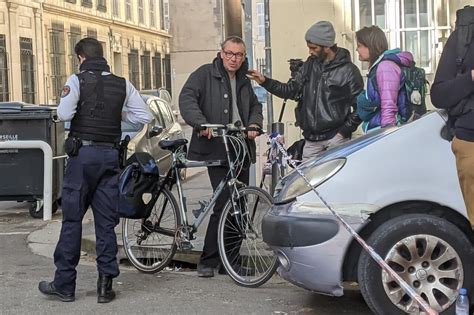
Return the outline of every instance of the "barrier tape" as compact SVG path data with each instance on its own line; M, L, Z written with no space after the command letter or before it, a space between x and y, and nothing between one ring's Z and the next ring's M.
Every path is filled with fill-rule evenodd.
M370 255L381 268L389 274L412 299L417 302L426 314L433 315L438 315L438 312L432 309L426 301L418 294L388 265L372 247L368 245L348 223L334 210L311 184L308 179L295 163L288 155L286 151L282 146L279 141L278 135L273 134L269 136L271 146L277 148L282 155L285 161L291 164L297 172L312 189L312 190L332 214L358 242L366 252L368 252Z

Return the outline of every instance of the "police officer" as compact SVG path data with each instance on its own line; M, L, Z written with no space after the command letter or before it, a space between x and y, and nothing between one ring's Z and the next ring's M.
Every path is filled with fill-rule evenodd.
M150 123L152 117L140 95L130 82L124 78L113 75L103 55L102 45L94 38L84 38L75 45L75 52L80 62L80 73L69 77L63 89L57 112L61 121L71 121L70 131L65 147L69 157L65 173L62 196L63 221L59 240L54 255L54 262L56 266L55 278L52 282L43 281L39 282L39 290L44 294L66 302L75 301L76 267L79 261L82 229L82 220L87 209L91 206L95 221L97 265L99 275L97 285L98 303L108 303L116 297L112 287L112 279L120 275L117 260L117 241L114 229L119 221L117 209L118 193L119 157L118 144L121 137L121 119L134 124Z

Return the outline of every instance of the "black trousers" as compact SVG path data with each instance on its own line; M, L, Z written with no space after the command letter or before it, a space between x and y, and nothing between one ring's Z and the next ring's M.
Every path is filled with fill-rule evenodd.
M118 178L120 170L118 163L118 150L113 148L100 146L82 146L78 155L69 159L67 165L64 180L62 195L62 206L63 218L61 232L54 255L54 261L56 268L54 284L57 289L65 293L71 294L75 293L76 279L76 267L80 258L82 226L82 220L87 210L91 205L94 217L96 239L97 267L99 274L116 278L119 274L119 269L116 257L117 253L117 241L114 228L119 223L118 208Z
M219 258L217 235L218 237L218 227L220 216L225 205L229 199L229 189L225 185L224 190L218 198L214 207L213 212L210 217L204 243L203 251L200 260L200 264L206 265L214 268L218 266L220 262L220 256ZM226 175L228 171L228 167L208 167L208 172L213 190L215 191L220 182ZM239 175L238 179L247 185L249 182L249 169L245 168Z

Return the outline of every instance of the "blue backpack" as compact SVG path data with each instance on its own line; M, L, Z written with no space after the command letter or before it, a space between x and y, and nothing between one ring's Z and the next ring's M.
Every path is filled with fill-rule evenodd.
M134 219L141 219L149 217L155 203L158 183L159 179L159 172L158 167L154 159L150 154L143 152L135 152L127 161L127 165L120 175L119 180L119 206L118 211L120 217Z
M384 60L389 60L396 63L401 68L402 72L400 83L400 88L397 101L398 113L398 120L402 123L406 123L413 115L413 119L417 119L427 112L426 103L427 84L426 75L423 68L416 67L415 62L408 66L402 64L400 60L396 54L401 51L398 49L390 51L382 56L370 70L368 76L367 88L370 92L372 88L375 95L371 97L368 92L360 94L357 101L357 111L360 118L364 121L370 121L375 115L379 113L381 104L376 77L377 68L379 63Z

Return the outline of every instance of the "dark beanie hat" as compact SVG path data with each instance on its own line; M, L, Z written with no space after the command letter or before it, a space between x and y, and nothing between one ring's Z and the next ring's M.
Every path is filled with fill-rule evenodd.
M318 45L328 47L332 47L335 43L335 31L332 24L327 21L319 21L310 27L307 31L305 35L305 41Z

